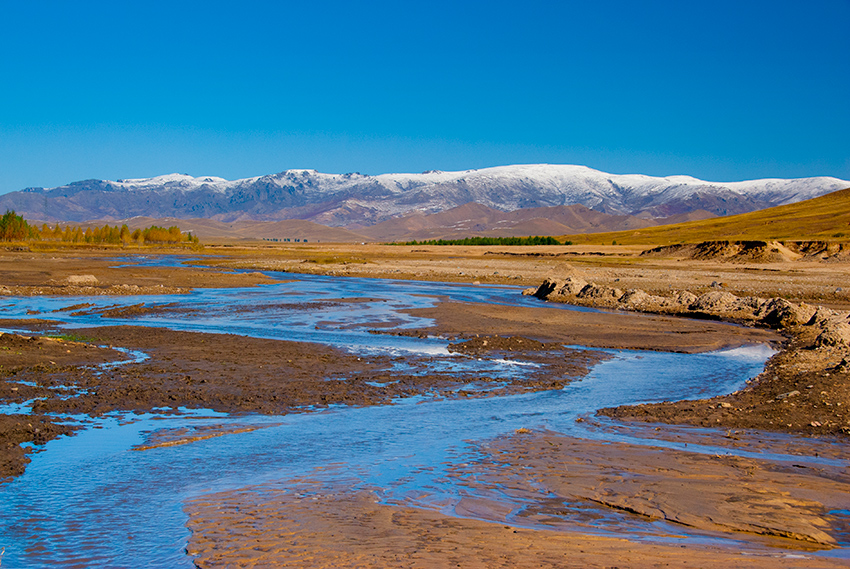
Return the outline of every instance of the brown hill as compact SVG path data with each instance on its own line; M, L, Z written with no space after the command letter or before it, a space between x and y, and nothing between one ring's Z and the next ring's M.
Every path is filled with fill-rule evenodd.
M564 234L564 238L579 244L611 244L614 240L619 244L660 246L684 243L699 243L707 241L846 241L850 240L850 188L796 203L738 215L685 223L652 227L633 231L625 231L590 234Z
M658 224L662 220L651 220L625 215L612 215L596 211L580 205L528 208L507 212L494 209L478 203L469 203L445 211L429 215L415 214L385 221L370 227L358 228L357 232L375 241L404 241L430 239L445 239L475 236L511 236L556 235L578 232L587 233L646 228Z

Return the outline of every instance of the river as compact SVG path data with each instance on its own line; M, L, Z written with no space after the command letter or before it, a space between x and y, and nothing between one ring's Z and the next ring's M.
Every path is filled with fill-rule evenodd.
M599 421L575 421L601 407L648 401L713 396L734 391L760 372L772 351L762 345L701 354L611 351L612 358L595 365L588 376L560 390L481 399L429 401L418 398L397 401L394 405L359 408L339 407L283 416L227 416L209 411L194 411L175 416L125 414L85 420L88 427L73 436L53 440L35 455L25 474L0 487L0 547L6 547L1 567L68 566L131 567L144 566L193 567L184 550L189 536L183 502L208 493L311 476L345 480L354 487L380 488L384 500L420 505L442 504L448 514L461 492L444 473L471 451L471 442L487 440L522 428L543 429L580 437L658 444L628 430L600 428ZM404 313L405 309L433 305L439 298L516 305L540 305L536 299L522 296L518 287L467 285L268 273L291 282L240 289L205 289L177 297L67 298L46 297L6 298L0 305L3 318L27 318L27 311L37 311L49 319L51 311L84 301L100 305L175 302L204 310L190 315L156 315L134 319L133 324L206 332L226 332L258 337L317 342L360 353L414 354L431 358L433 369L479 369L507 374L521 373L521 362L479 360L448 354L446 340L369 334L365 323L384 322L415 329L429 323ZM215 424L242 425L263 428L187 444L132 452L151 430ZM599 521L594 531L619 535L626 532L659 540L670 529L624 514ZM126 324L127 320L63 313L69 328L97 325ZM348 303L327 303L314 310L292 311L282 304L354 298L366 300ZM714 453L712 446L695 449L688 449ZM553 304L551 310L571 309Z

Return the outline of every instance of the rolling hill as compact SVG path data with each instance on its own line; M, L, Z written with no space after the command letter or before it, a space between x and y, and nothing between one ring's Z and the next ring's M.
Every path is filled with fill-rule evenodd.
M611 244L615 240L617 244L659 246L680 243L696 243L712 240L742 241L747 240L778 241L850 241L850 188L809 200L739 215L633 230L591 234L567 234L563 237L578 244Z

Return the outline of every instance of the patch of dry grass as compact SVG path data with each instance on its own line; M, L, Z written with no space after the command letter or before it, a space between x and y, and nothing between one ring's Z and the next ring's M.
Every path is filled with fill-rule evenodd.
M845 189L817 198L797 203L739 215L665 226L659 226L635 230L593 234L568 235L561 237L577 244L605 244L657 246L681 243L694 243L713 240L765 240L796 241L801 240L850 241L850 189Z

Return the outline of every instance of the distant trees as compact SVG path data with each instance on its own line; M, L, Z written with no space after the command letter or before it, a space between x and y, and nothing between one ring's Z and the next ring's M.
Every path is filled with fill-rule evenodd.
M5 241L23 241L35 238L38 234L38 230L32 227L20 216L11 210L7 210L0 220L0 240Z
M491 246L495 245L506 246L559 245L570 245L571 241L562 243L553 237L533 236L535 237L475 237L451 240L444 240L412 241L401 244L404 245L438 245Z
M107 244L111 245L146 244L169 245L189 244L199 245L199 238L189 233L185 234L176 226L165 228L155 226L131 231L127 225L117 226L105 225L101 227L91 226L84 228L67 225L63 227L58 223L52 228L46 223L39 228L30 225L20 216L13 211L9 210L0 219L0 241L50 241L80 244Z

